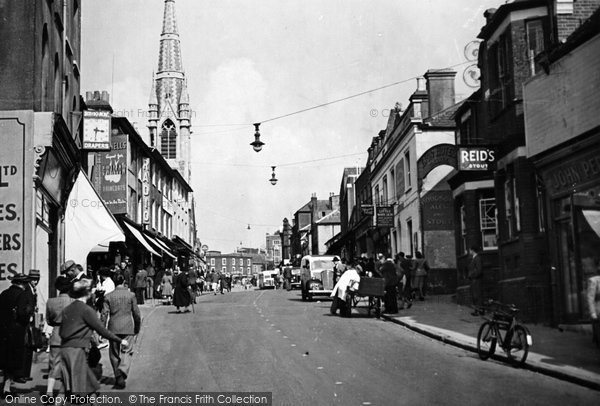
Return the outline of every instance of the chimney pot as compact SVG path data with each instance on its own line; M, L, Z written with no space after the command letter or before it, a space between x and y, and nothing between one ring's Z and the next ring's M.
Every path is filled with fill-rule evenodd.
M418 77L417 80L417 91L425 91L426 89L425 82L426 84L425 78L423 77Z
M91 91L86 91L86 101L88 101L92 100L93 94L93 92Z
M93 96L93 100L100 100L100 92L98 91L94 91Z
M486 20L486 22L489 22L493 17L497 9L495 8L490 8L485 11L484 14L483 14Z
M105 90L106 91L102 91L101 98L104 101L108 103L109 103L109 93Z

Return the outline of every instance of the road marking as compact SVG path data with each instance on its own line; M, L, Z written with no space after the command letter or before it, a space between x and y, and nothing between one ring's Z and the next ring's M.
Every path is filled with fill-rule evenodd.
M324 368L321 366L316 368L319 370L322 370Z
M334 383L337 385L341 385L344 383L339 381Z
M373 404L370 402L364 402L361 404L367 406Z
M277 330L278 333L281 333L281 330Z
M291 344L291 347L296 347L296 344Z
M287 336L283 336L284 340L285 339L289 338Z

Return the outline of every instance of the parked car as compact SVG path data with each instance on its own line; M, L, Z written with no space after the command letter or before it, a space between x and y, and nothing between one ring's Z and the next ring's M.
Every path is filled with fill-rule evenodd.
M292 289L300 289L301 287L301 280L302 268L298 267L299 268L292 268L292 274L291 285Z
M331 295L334 286L333 281L334 256L314 256L310 255L302 258L301 263L302 268L301 279L301 291L303 300L312 300L314 295Z

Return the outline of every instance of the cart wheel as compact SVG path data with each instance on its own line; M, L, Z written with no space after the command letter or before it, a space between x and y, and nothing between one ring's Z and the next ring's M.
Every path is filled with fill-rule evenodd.
M375 317L379 319L381 315L381 299L379 298L376 299L375 310Z

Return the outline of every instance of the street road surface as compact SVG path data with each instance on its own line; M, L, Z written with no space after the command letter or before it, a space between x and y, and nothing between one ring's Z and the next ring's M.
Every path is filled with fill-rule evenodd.
M172 306L157 306L147 312L126 391L262 391L273 392L274 405L535 405L600 405L600 393L546 376L492 361L482 361L474 354L427 338L390 322L360 316L349 319L329 316L329 301L307 303L300 300L298 291L238 291L224 295L205 295L200 297L194 313L175 314Z

